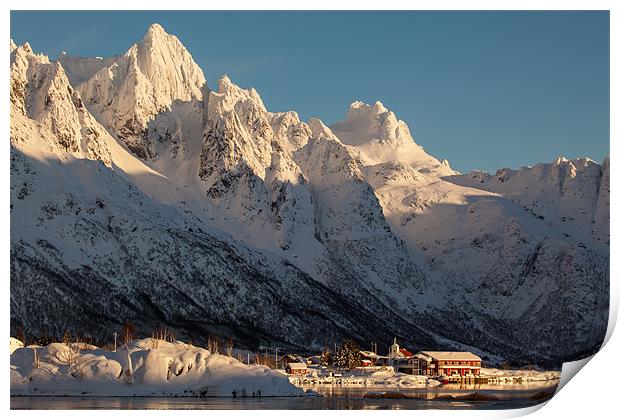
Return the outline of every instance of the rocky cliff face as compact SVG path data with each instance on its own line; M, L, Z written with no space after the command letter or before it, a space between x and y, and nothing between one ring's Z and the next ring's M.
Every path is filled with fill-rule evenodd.
M137 156L144 159L152 158L156 154L156 150L146 134L148 122L155 116L171 107L177 101L202 100L203 93L202 89L206 82L202 71L182 44L175 36L166 33L160 25L152 24L143 39L128 50L125 54L106 59L74 58L63 55L59 58L59 63L66 67L75 87L81 94L90 110L99 116L101 122Z
M317 349L349 336L366 343L398 336L412 348L475 348L491 361L516 360L553 364L594 352L604 337L607 319L609 267L609 160L600 165L589 160L563 161L518 171L503 170L494 176L480 173L460 175L416 145L406 125L382 104L352 103L345 119L327 128L318 118L303 123L294 111L273 113L266 109L256 89L242 89L225 76L209 91L202 72L178 39L156 24L126 54L109 58L78 58L62 55L57 62L33 53L29 45L11 47L11 326L24 326L31 334L58 333L67 328L104 338L127 319L135 320L144 334L163 323L199 340L210 334L229 336L250 347L274 343L298 349Z

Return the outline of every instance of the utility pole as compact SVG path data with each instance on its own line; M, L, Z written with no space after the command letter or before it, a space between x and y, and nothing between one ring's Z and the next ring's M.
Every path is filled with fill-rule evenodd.
M248 350L247 357L247 364L250 365L250 353Z
M278 369L279 368L278 363L278 349L276 346L275 351L275 355L276 365L276 369Z
M115 330L114 335L114 352L118 351L117 350L117 333Z

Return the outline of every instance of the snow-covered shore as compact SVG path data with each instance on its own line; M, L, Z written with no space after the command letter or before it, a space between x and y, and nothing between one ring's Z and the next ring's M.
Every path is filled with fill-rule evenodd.
M413 375L397 372L392 369L367 369L363 368L348 372L343 372L338 376L322 375L312 369L308 375L288 377L290 381L297 386L320 385L336 385L346 387L388 388L403 389L433 388L441 385L441 379L422 375ZM557 371L512 370L489 368L481 368L480 379L490 384L518 384L534 382L550 382L559 381L561 372Z
M286 375L261 365L246 365L233 358L211 353L205 349L177 341L173 343L154 339L137 340L114 352L83 344L73 344L53 343L45 347L33 346L23 348L11 339L10 375L11 395L126 396L199 396L232 397L304 396L304 391L290 383Z
M531 382L550 381L559 381L561 373L560 371L547 371L508 369L482 368L480 374L481 377L491 380L508 382L513 381Z
M292 383L298 386L317 385L336 385L346 387L366 387L370 388L374 387L383 388L417 388L436 387L441 383L426 376L416 375L411 375L403 373L396 373L392 370L379 370L377 371L357 371L351 372L339 377L327 376L316 376L311 374L304 376L292 376L288 378Z

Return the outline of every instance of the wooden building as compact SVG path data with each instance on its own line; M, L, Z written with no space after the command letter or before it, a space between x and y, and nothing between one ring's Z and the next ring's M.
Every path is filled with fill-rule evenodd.
M470 352L456 352L434 351L424 351L416 354L414 359L417 359L415 368L412 363L412 373L431 376L480 376L481 358Z
M308 369L305 363L299 363L291 362L286 365L286 369L287 374L292 375L304 375L308 373Z
M278 366L283 367L281 366L285 366L289 363L305 363L305 361L303 357L297 354L285 354L285 355L278 359Z

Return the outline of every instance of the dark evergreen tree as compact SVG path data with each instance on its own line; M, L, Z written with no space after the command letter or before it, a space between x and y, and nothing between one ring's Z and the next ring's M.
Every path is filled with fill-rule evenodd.
M321 366L327 366L332 364L333 362L332 352L328 349L330 348L325 348L322 353L321 356L320 362Z
M360 349L358 345L355 341L351 340L345 340L338 348L336 354L334 358L334 363L338 368L345 369L353 369L361 365L361 360Z

